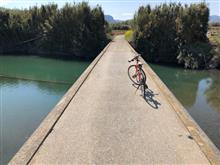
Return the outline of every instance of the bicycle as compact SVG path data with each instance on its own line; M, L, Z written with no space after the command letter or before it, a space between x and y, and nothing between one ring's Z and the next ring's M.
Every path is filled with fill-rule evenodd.
M132 85L136 85L138 86L137 88L138 90L140 86L143 86L144 88L144 92L146 88L148 88L147 84L146 83L146 75L142 68L142 65L144 64L141 64L139 59L140 55L138 55L133 58L134 59L128 60L129 63L134 61L136 62L135 65L130 65L128 68L128 76L133 83L135 83Z

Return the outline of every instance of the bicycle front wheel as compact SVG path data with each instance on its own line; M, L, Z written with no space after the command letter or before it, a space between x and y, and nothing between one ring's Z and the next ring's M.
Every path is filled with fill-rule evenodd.
M146 76L143 70L141 69L143 68L138 67L137 70L135 65L131 65L130 67L129 65L128 71L128 75L130 79L134 84L139 85L144 85L146 80Z

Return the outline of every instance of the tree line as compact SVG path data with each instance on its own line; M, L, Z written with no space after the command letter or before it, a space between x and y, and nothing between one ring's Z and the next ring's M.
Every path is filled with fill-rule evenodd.
M140 7L134 17L133 29L134 29L133 43L135 47L143 56L147 61L162 63L182 64L187 68L191 68L195 69L200 68L205 68L210 60L212 56L212 48L207 37L208 24L209 16L209 9L205 3L194 4L188 5L184 5L173 3L168 4L163 4L156 7L152 9L149 5Z
M89 58L94 58L99 52L107 44L108 40L106 34L106 27L107 25L104 19L104 14L100 6L97 6L91 9L88 3L83 2L76 4L65 4L65 6L59 9L56 4L43 5L40 7L35 6L28 9L21 10L13 9L8 9L0 8L0 53L9 53L46 54L52 57L57 56L72 58L76 57Z
M126 21L122 21L114 23L110 23L109 26L110 29L113 30L127 30L131 29L131 24L132 20L128 20Z

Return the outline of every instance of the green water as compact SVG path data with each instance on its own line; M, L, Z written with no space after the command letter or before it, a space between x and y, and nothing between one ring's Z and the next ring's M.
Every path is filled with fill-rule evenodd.
M169 67L152 64L150 65L153 69L178 99L184 106L193 118L199 125L214 143L220 150L220 70L201 71L183 70L185 69Z
M0 141L0 164L6 164L39 125L41 122L66 92L71 85L81 74L89 64L89 62L77 61L67 61L35 57L19 56L21 57L13 56L0 56L0 75L5 75L0 77L0 126L1 130ZM53 81L51 82L42 82L44 81ZM18 79L14 77L20 77Z
M81 74L88 65L90 63L83 61L74 61L76 62L70 61L58 60L46 58L34 57L30 57L22 56L18 57L10 56L0 56L0 75L3 75L15 77L19 77L31 79L53 81L64 82L62 81L71 83L75 81Z

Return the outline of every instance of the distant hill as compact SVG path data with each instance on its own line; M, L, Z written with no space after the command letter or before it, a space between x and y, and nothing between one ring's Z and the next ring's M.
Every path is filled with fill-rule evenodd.
M105 20L109 23L114 23L121 22L121 20L114 19L114 17L110 15L105 15ZM211 15L209 18L209 22L211 23L216 22L220 22L220 16L216 15Z
M121 22L121 20L116 20L112 17L114 16L109 15L105 15L105 20L109 23L114 23Z
M209 22L211 23L216 22L220 22L220 16L216 15L211 15L209 18Z

